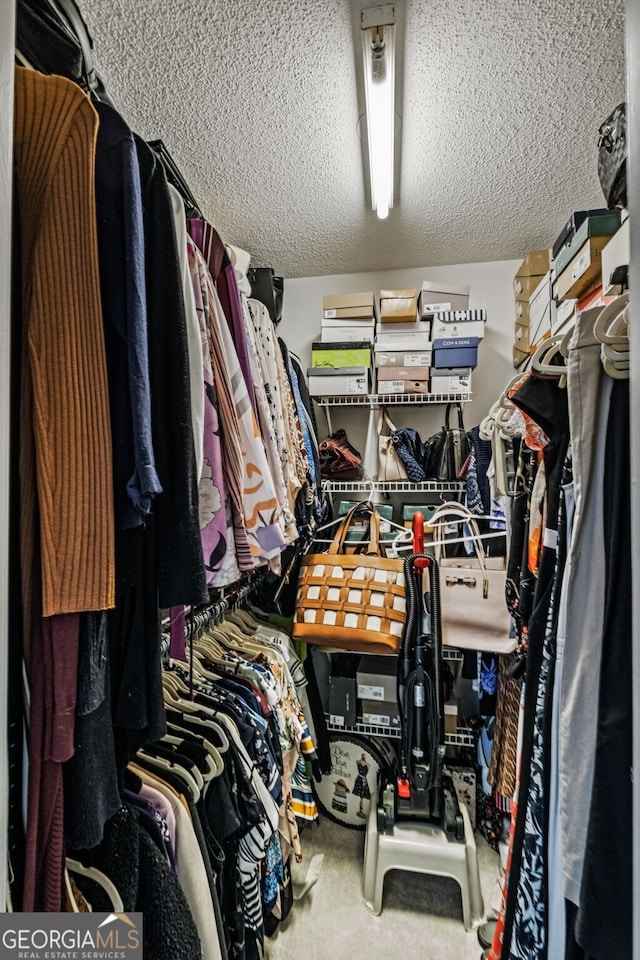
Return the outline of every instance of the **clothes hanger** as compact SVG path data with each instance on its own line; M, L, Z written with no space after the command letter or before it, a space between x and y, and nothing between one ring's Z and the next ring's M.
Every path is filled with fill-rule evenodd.
M629 294L627 293L618 297L602 309L594 321L593 332L597 340L603 344L618 345L623 347L628 346L628 336L629 314L628 310L629 300Z
M224 763L220 750L204 736L168 720L167 721L167 728L180 735L184 738L190 738L198 742L207 753L208 757L207 762L211 772L211 779L223 773ZM203 773L205 781L208 779Z
M623 352L614 347L610 344L602 344L601 349L601 359L604 371L614 379L629 379L630 375L630 351Z
M532 357L531 365L533 371L542 374L547 374L553 376L558 376L558 371L562 371L560 366L551 366L549 361L559 353L559 346L563 335L558 335L549 337L542 341L536 349Z
M240 626L241 629L247 630L253 633L257 629L257 625L246 610L240 609L230 611L225 615L225 619Z
M567 368L566 364L553 364L549 362L557 356L562 356L560 349L564 334L556 334L543 341L534 352L531 362L532 371L541 376L553 377L558 379L560 388L566 387Z
M192 772L184 767L178 762L174 762L163 756L157 756L149 751L152 745L147 748L144 747L139 749L136 755L144 760L153 767L166 772L171 772L180 777L192 795L195 803L199 800L201 793L201 788L198 782L198 777L194 776Z
M124 913L124 907L122 899L114 883L101 871L94 867L87 867L78 861L68 857L65 860L65 868L71 873L86 877L97 883L107 894L112 904L113 912L118 913Z
M184 708L179 704L172 704L168 707L182 716L185 723L198 725L204 735L206 730L213 730L221 742L214 745L222 755L229 749L229 739L224 729L217 720L218 712L200 702L189 702Z
M182 740L179 738L167 733L157 742L161 745L167 745L167 748L176 747L180 748L182 745ZM200 790L202 790L204 786L204 780L201 771L196 767L192 768L194 769L187 771L192 775ZM178 764L180 759L176 750L176 753Z

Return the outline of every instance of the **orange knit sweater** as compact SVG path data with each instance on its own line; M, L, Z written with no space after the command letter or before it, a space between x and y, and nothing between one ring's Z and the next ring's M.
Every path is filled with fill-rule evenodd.
M23 362L23 425L21 444L28 443L31 430L34 443L42 575L42 615L107 609L114 605L115 574L111 439L105 350L100 295L94 187L94 164L98 117L88 98L75 84L63 78L17 68L15 90L15 170L21 237ZM29 477L22 475L23 531L29 528ZM21 468L33 458L21 451Z

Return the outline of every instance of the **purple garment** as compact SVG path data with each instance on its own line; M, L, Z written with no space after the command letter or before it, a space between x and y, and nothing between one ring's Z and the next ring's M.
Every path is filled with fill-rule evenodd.
M208 305L205 301L206 295L206 278L201 271L206 271L206 266L192 238L187 237L187 251L193 284L196 312L198 317L203 349L203 375L205 386L204 411L203 467L199 485L199 512L200 532L207 585L223 586L233 582L240 576L235 559L235 544L232 527L228 521L227 497L224 480L221 442L216 393L209 353Z
M170 642L169 651L171 659L177 659L182 661L186 661L185 622L185 610L184 606L177 606L170 609Z
M143 818L147 818L152 839L158 839L162 845L161 850L165 854L168 864L176 876L178 875L177 861L169 828L165 819L154 803L150 799L126 789L124 789L123 799L127 801L138 810Z
M253 409L257 417L257 413L253 382L250 368L249 349L243 317L241 297L236 278L234 267L226 251L223 260L222 269L216 281L216 287L232 336Z

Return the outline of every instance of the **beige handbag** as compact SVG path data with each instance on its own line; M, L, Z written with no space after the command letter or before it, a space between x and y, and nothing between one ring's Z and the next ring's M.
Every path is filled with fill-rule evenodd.
M406 481L408 478L405 467L397 453L391 434L396 428L389 415L386 407L381 407L378 412L378 469L377 480L382 481Z
M454 501L440 506L431 520L434 533L434 550L439 569L442 638L443 644L465 650L475 650L497 654L512 653L516 646L516 638L511 636L511 617L505 601L506 573L506 557L487 558L476 519L466 507ZM445 529L452 521L466 524L476 556L446 557L444 547L446 542Z
M400 648L405 619L406 603L402 560L386 558L380 543L380 515L372 509L369 530L369 541L360 546L362 553L345 553L353 544L346 545L347 532L356 511L362 509L359 503L346 515L326 553L306 555L301 561L293 629L293 639L330 648L369 653L397 653Z

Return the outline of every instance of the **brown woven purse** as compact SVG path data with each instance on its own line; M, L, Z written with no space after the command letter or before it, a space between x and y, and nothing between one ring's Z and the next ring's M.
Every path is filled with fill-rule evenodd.
M346 553L346 536L355 513L363 508L359 504L346 515L326 553L308 555L301 560L293 632L294 639L329 648L370 653L397 653L400 647L405 618L406 602L402 560L387 558L380 543L380 515L372 509L369 528L369 542L356 548L363 552Z

